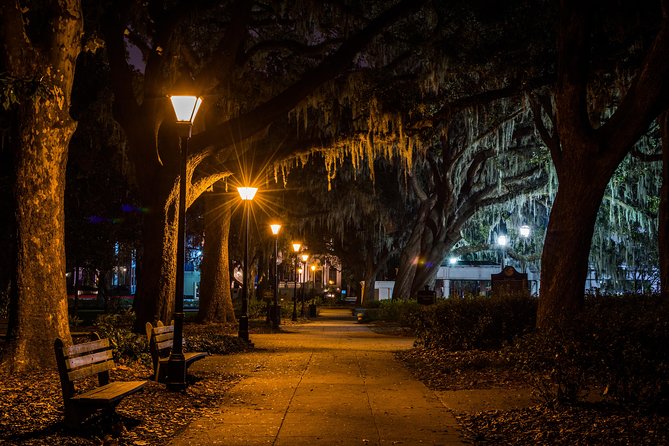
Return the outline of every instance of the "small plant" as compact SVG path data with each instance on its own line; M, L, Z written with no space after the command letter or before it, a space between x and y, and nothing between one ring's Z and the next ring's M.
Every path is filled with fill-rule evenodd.
M131 330L135 317L133 310L126 310L119 313L108 313L99 315L96 320L95 325L95 329L102 338L108 338L113 348L114 359L118 362L122 362L130 360L140 360L149 362L148 352L148 346L146 336L138 335Z

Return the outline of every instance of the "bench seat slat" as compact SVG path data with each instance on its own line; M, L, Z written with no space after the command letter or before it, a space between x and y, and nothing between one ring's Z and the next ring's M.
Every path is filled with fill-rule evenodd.
M99 352L81 356L68 358L65 363L68 370L75 369L83 366L106 361L113 358L111 350L105 350Z
M202 359L210 355L209 354L208 352L184 352L183 354L187 365L200 359ZM165 364L169 362L169 357L164 357L166 358L160 358L160 360L159 360L161 364Z
M79 368L74 370L68 371L67 376L70 381L76 381L85 378L94 374L114 369L115 365L113 358L104 362L100 363L93 364Z
M113 382L103 386L95 388L88 392L80 394L71 399L82 404L91 404L100 405L113 404L120 400L126 396L137 392L143 389L146 384L146 381L121 381L117 382Z

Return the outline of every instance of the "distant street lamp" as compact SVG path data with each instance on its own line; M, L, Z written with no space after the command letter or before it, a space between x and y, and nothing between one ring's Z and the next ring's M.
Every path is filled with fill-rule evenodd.
M500 246L502 253L502 258L501 262L502 270L505 266L505 263L506 247L508 244L508 239L507 235L503 234L502 234L497 237L497 245Z
M184 314L183 310L184 296L184 288L185 242L186 207L187 181L188 141L191 135L193 122L202 103L202 98L195 96L187 96L177 95L170 98L176 117L177 128L180 139L181 160L179 186L178 218L177 223L177 258L173 344L167 366L166 386L172 390L182 390L186 388L186 369L185 358L183 354L183 330Z
M249 237L249 227L250 215L248 203L252 201L258 189L254 187L238 187L237 189L241 199L244 203L245 223L244 263L243 274L242 301L242 306L239 324L238 337L250 343L249 336L248 305L249 261L248 263Z
M300 256L304 265L303 270L301 293L301 307L300 316L303 317L305 316L305 289L304 291L306 281L307 267L307 261L309 258L309 254L304 253Z
M531 228L527 225L523 225L519 227L519 233L521 237L523 240L523 246L524 250L523 255L527 254L526 253L527 245L527 241L531 233ZM523 258L521 258L521 262L522 272L525 273L526 271L526 260L523 256Z
M292 321L297 321L297 311L296 307L297 303L296 296L297 271L297 254L300 250L302 244L298 242L294 242L292 245L295 254L294 269L294 281L293 298L293 302Z
M278 235L281 228L281 225L277 223L270 225L272 233L275 237L274 264L274 285L273 300L272 321L274 329L278 328L280 324L281 314L280 308L278 304L278 239Z

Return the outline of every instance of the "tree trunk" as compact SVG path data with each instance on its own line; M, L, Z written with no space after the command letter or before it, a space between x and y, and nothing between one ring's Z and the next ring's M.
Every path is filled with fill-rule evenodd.
M374 259L372 254L368 254L365 264L366 264L364 276L364 283L363 288L361 294L361 304L367 302L371 302L375 300L375 284L377 275L379 270L378 266L374 264Z
M169 321L173 318L173 308L175 291L177 238L176 230L176 213L174 205L164 209L165 204L158 204L145 216L142 227L142 233L143 249L141 258L140 273L134 307L136 314L135 331L141 333L146 322Z
M542 255L541 290L537 318L537 328L545 328L555 325L560 325L569 320L582 308L584 301L584 288L588 272L589 253L597 215L610 175L606 172L598 172L582 164L578 166L570 166L569 172L580 171L580 175L567 175L560 179L560 183L551 212Z
M658 224L659 266L660 268L660 293L663 298L669 298L669 111L666 111L660 115L659 119L662 142L662 186L660 192L660 200Z
M424 199L421 203L417 218L410 237L401 253L399 270L396 277L392 300L407 299L411 297L412 287L421 253L421 243L424 231L428 230L426 227L426 221L434 204L434 199Z
M198 320L203 323L215 323L236 322L231 296L228 246L231 215L231 209L222 192L215 185L214 192L205 197L205 236L204 253L201 270L200 306L198 316Z
M430 252L424 255L425 261L417 268L411 288L411 295L416 296L419 291L424 289L426 285L433 289L437 274L446 255L453 245L453 243L448 244L443 242L439 242L430 247Z
M17 137L14 162L15 180L13 194L16 224L16 291L12 293L13 301L10 306L13 337L8 342L4 360L10 371L16 372L39 368L52 367L55 361L52 346L56 336L70 342L65 274L64 223L64 193L68 143L76 128L76 124L69 115L70 94L83 26L79 1L70 0L51 5L48 35L40 42L51 44L41 52L32 46L23 27L24 20L16 2L4 2L0 7L3 65L15 79L32 79L39 85L39 89L25 94L13 109L17 114Z

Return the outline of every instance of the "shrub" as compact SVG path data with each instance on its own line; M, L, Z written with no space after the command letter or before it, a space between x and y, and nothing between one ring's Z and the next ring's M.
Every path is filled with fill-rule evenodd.
M669 303L656 296L610 296L588 298L583 312L575 318L570 326L528 336L514 344L511 354L515 355L522 367L548 379L538 386L539 394L545 401L574 402L580 399L588 388L598 388L605 398L626 405L667 406L669 398Z
M99 315L96 319L95 324L95 329L102 338L108 338L112 346L113 350L114 359L119 362L123 362L129 360L140 360L149 362L148 347L146 336L137 334L131 331L135 316L133 310L128 310L118 313L107 313Z
M416 328L416 345L426 348L439 348L449 350L461 350L498 348L504 344L529 331L534 327L536 318L537 299L532 297L509 295L489 298L477 296L462 299L452 298L424 308L417 313Z

